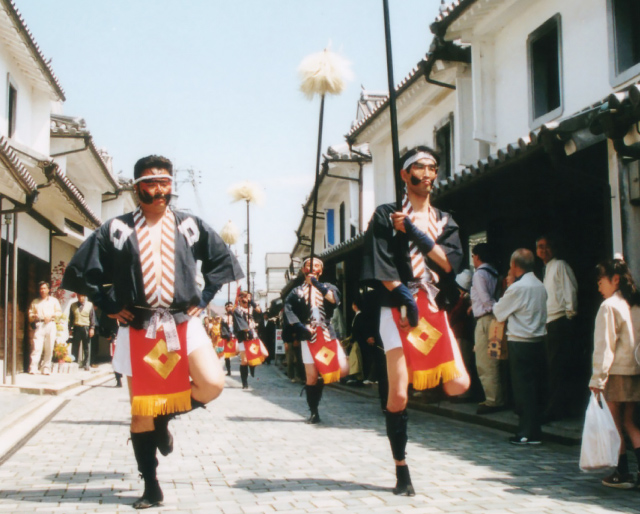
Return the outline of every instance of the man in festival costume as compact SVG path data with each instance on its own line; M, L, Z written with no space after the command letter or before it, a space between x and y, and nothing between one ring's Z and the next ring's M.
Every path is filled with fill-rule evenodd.
M258 337L256 316L262 316L261 312L252 301L251 294L246 291L242 291L238 299L238 305L233 313L233 321L234 333L238 341L238 349L241 361L240 372L243 389L248 389L248 379L249 369L254 377L254 370L255 366L262 364L266 357L266 349Z
M243 277L240 266L220 237L198 217L169 209L169 202L172 190L173 168L171 161L161 156L149 156L139 160L134 166L134 186L140 206L133 212L109 220L82 244L67 267L61 287L88 296L93 303L121 324L113 364L114 370L127 376L132 399L131 439L139 470L145 483L144 493L133 505L137 510L161 504L163 496L156 477L156 448L165 456L173 450L173 438L168 429L169 418L205 404L220 395L224 385L224 375L198 316L223 284ZM205 285L201 293L196 284L196 260L202 261L201 269Z
M229 301L225 305L225 313L222 317L220 332L220 335L224 342L224 348L223 353L227 375L227 376L231 376L231 366L230 359L238 354L238 342L234 334L233 327L233 316L234 308L233 303Z
M306 423L315 424L320 422L318 410L324 385L337 381L348 375L349 367L345 353L330 323L334 311L340 302L340 295L337 287L328 283L322 283L318 280L323 270L323 262L316 257L305 259L302 270L305 279L303 284L294 288L285 299L284 310L283 340L288 343L300 341L306 376L306 387L307 401L311 414ZM322 381L318 380L321 374Z
M455 276L463 259L457 225L450 215L431 206L430 195L437 176L439 157L432 149L420 145L402 156L401 178L406 187L402 211L397 213L395 204L382 205L377 208L367 229L361 279L377 291L381 305L380 322L380 335L386 352L389 390L385 415L387 432L396 466L397 483L392 493L410 496L415 495L405 457L407 438L407 403L409 382L417 390L435 387L442 381L444 392L449 395L463 394L469 388L469 377L464 367L460 352L448 322L446 314L440 307L446 292L455 290Z

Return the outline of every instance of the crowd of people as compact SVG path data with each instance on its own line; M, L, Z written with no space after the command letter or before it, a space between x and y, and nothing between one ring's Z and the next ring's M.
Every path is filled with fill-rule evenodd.
M61 287L78 295L69 320L73 353L80 351L95 331L96 320L92 305L100 310L114 345L113 364L118 382L126 376L131 396L131 442L145 490L133 506L139 510L161 504L164 497L157 478L158 452L165 456L173 451L172 419L214 400L224 388L224 369L231 376L233 356L238 358L240 380L245 391L258 366L275 358L276 325L281 328L290 380L303 382L309 409L308 424L321 424L319 411L324 385L351 378L354 383L376 382L396 475L394 495L415 495L406 457L409 394L434 394L457 401L478 401L477 414L488 415L513 405L520 423L510 442L521 446L542 444L542 424L565 415L574 400L569 393L576 379L571 373L578 285L571 267L559 257L555 240L546 234L536 241L536 254L544 265L540 278L535 273L535 254L527 248L516 248L510 256L508 272L501 276L491 245L482 242L471 249L474 272L463 270L463 253L458 227L450 214L431 206L430 195L438 173L439 155L428 147L418 146L403 155L400 177L405 188L402 203L378 206L365 234L360 287L351 307L355 314L349 331L333 322L339 318L341 293L333 284L320 281L324 262L312 255L303 264L298 284L287 294L278 312L263 313L247 290L239 292L234 303L228 302L223 315L201 319L204 310L224 284L238 281L244 276L238 262L219 236L198 217L169 209L174 165L165 157L149 156L139 160L134 167L134 187L140 204L134 212L109 220L82 244L66 269ZM640 432L634 422L635 403L640 400L640 364L635 360L640 327L640 296L624 260L617 258L598 265L598 287L604 299L595 321L593 372L588 388L608 404L621 434L626 433L640 461ZM44 352L42 371L47 374L53 321L61 307L49 294L48 284L42 284L28 315L35 332L30 372L37 372ZM607 486L622 488L635 487L623 443L616 471L602 481ZM205 280L201 291L196 282L197 260Z

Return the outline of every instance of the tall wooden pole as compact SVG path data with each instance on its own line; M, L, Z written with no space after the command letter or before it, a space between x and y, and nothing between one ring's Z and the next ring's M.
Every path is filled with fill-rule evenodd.
M319 182L320 164L322 143L323 121L324 111L325 95L323 94L321 98L319 118L318 141L316 163L314 188L313 193L312 229L310 257L310 270L313 271L313 264L315 244L318 195ZM312 288L309 288L309 305L311 305L311 298Z
M393 75L392 49L388 0L383 0L386 50L389 97L389 102L392 144L393 166L396 201L396 208L399 212L402 208L403 187L400 178L400 172L401 166L399 153L398 130L397 118L395 85Z
M251 253L250 240L250 202L247 198L246 202L247 204L247 291L250 292L250 257Z

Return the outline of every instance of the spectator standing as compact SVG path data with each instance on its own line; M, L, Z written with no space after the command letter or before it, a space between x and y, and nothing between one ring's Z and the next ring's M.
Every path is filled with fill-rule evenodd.
M31 303L28 315L31 325L34 330L32 344L32 352L30 358L29 374L34 374L38 373L40 360L43 359L42 372L45 375L49 375L51 371L51 362L56 335L57 330L56 325L56 321L62 314L61 308L58 300L54 297L50 296L50 285L42 280L39 284L39 298L34 299Z
M491 323L495 318L493 308L497 300L496 290L498 289L499 275L497 270L492 263L493 259L490 246L486 243L478 243L472 250L472 260L476 271L473 277L470 294L473 314L476 321L474 336L475 343L474 348L477 372L484 392L485 400L479 404L477 411L479 415L488 414L504 409L504 393L500 375L500 362L490 357L488 352L489 342L489 330Z
M511 255L510 272L515 282L506 289L504 296L493 306L493 313L498 321L507 321L507 339L514 398L520 419L518 433L508 441L517 445L541 445L541 417L539 405L543 389L542 371L545 367L544 337L545 333L547 295L543 284L534 274L534 255L529 249L520 248Z
M545 348L546 352L549 396L544 416L546 420L558 420L572 410L572 379L576 379L571 372L576 356L574 344L574 326L573 319L577 313L577 283L573 270L565 261L557 258L557 250L554 240L548 236L540 236L536 242L536 254L544 262L544 284L547 294L547 316Z
M68 325L69 329L69 333L72 343L72 353L79 366L85 370L90 370L90 357L89 344L95 333L95 314L93 304L89 301L85 295L77 294L77 301L71 304L70 308ZM82 346L82 364L80 361L79 347Z
M640 340L640 294L635 285L626 263L621 259L614 259L602 263L597 267L598 277L598 288L604 299L596 316L594 338L593 372L589 385L590 390L598 397L604 396L615 422L622 441L618 464L614 472L602 480L603 485L614 488L629 489L636 486L636 482L629 470L623 431L629 436L638 462L640 463L640 431L633 421L636 404L640 399L640 366L635 358L635 351Z

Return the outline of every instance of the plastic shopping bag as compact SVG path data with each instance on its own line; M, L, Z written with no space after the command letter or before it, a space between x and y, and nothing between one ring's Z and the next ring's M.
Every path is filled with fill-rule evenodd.
M587 408L583 432L581 452L579 465L581 470L586 471L616 466L618 461L621 440L610 411L604 398L599 402L593 391Z

